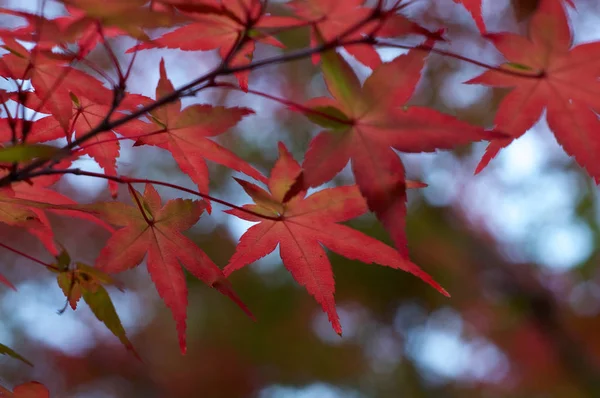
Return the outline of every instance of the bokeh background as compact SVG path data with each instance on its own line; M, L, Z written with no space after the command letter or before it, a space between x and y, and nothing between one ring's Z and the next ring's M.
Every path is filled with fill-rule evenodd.
M0 380L7 387L35 379L49 387L55 397L92 398L125 397L255 397L259 398L468 397L600 397L600 287L599 282L600 202L594 181L566 156L543 121L501 153L481 175L472 176L485 143L432 154L401 155L410 178L427 182L430 187L409 192L408 236L411 259L431 274L453 295L449 300L407 273L359 263L330 254L336 278L336 298L345 336L337 336L313 299L293 281L276 252L230 277L237 291L259 320L254 324L226 298L189 277L188 354L181 356L171 315L158 296L144 266L118 275L127 292L109 290L126 330L143 361L137 361L95 317L82 301L78 310L57 314L65 301L53 275L35 263L6 251L0 252L0 271L18 287L16 292L0 287L0 339L35 363L34 369L7 357L0 357ZM317 127L274 101L236 92L209 90L183 102L249 106L257 112L218 140L267 173L276 159L278 141L284 141L299 161ZM431 106L477 124L489 126L505 91L461 84L482 72L482 68L432 54L412 103ZM503 59L479 34L467 11L449 0L412 0L405 12L429 28L447 27L447 49L484 62L500 63ZM217 64L215 52L187 53L176 50L140 51L128 89L153 97L160 57L164 57L169 76L178 87ZM250 88L300 102L326 93L318 68L306 60L252 71ZM215 203L213 215L205 215L188 234L220 265L225 266L248 223L227 215ZM124 175L159 179L194 188L167 152L151 147L134 147L124 140L118 170ZM95 226L78 220L52 217L57 236L75 260L92 264L109 235ZM489 31L526 32L527 21L537 2L530 0L484 1L484 14ZM600 39L600 4L593 0L578 0L577 11L569 9L576 44ZM110 199L105 181L67 175L55 188L83 203ZM242 205L249 200L224 167L211 165L212 194ZM36 240L24 231L0 226L0 241L46 261L53 260ZM351 226L389 243L389 237L371 214L349 222ZM294 30L280 36L288 50L307 46L307 31ZM39 11L39 2L0 1L3 7ZM110 72L111 65L101 48L90 54L90 60ZM46 17L63 13L62 5L47 1L44 10ZM134 43L122 38L110 42L120 55ZM277 54L279 50L259 45L254 59ZM76 166L99 172L93 160L83 157ZM352 176L347 167L333 183L351 184ZM1 26L19 26L23 21L1 15ZM165 200L186 195L157 187ZM363 79L371 71L348 58ZM391 59L402 52L382 50L384 59ZM272 10L286 11L280 2L272 1ZM418 38L407 38L402 43L418 43ZM128 201L126 189L120 195Z

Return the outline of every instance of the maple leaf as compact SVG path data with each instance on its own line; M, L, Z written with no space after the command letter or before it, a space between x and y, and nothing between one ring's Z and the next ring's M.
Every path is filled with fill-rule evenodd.
M357 217L367 211L366 203L355 185L324 189L306 198L303 190L286 203L282 203L284 197L300 171L300 167L281 142L279 148L279 158L273 168L268 183L269 192L251 183L236 179L256 204L242 206L255 215L235 209L226 212L248 221L259 221L257 225L252 226L242 236L234 254L223 272L228 276L233 272L269 254L279 245L282 262L298 283L306 288L326 312L334 330L341 335L342 331L334 300L334 279L330 263L322 245L345 257L368 263L374 263L409 272L425 281L443 294L448 295L445 290L415 264L401 257L397 251L381 242L349 227L337 223Z
M47 388L42 384L36 381L31 381L19 385L14 388L12 392L5 388L0 385L0 397L11 398L50 398L50 394Z
M238 123L243 117L255 113L250 108L234 107L228 108L220 106L215 107L203 104L190 105L181 111L181 101L177 100L166 105L151 113L152 124L125 125L120 131L124 136L136 137L136 145L145 144L154 145L170 151L183 172L189 175L193 182L197 184L201 192L208 192L209 185L208 172L205 158L248 175L260 181L264 181L264 176L245 161L230 151L208 138L221 134ZM156 90L156 97L160 98L174 91L174 87L167 76L164 60L160 61L160 77ZM137 138L145 134L149 134L141 138Z
M347 32L351 28L357 26L375 12L373 8L364 6L365 0L349 0L345 1L331 0L292 0L285 5L290 7L299 18L313 22L311 26L310 41L312 46L338 39L342 34L346 34L344 40L360 39L366 35L389 38L413 34L423 35L438 40L442 39L439 33L432 32L411 21L403 15L396 13L395 9L377 12L373 18L359 27L352 33ZM344 46L345 50L363 64L373 69L377 67L381 62L380 56L372 45L367 43L358 45ZM314 63L318 62L321 56L317 53L311 56Z
M476 173L480 172L501 150L523 134L537 122L546 108L546 119L559 144L600 184L600 164L597 160L600 149L600 140L597 132L600 126L596 112L600 111L600 84L597 71L600 64L600 42L585 43L572 48L572 37L563 5L559 0L542 0L530 22L528 37L507 33L488 34L487 36L508 61L500 66L499 70L490 70L467 82L499 87L513 87L500 104L494 120L496 127L512 136L491 142L477 168Z
M277 39L260 31L259 28L288 27L300 22L290 17L271 16L264 14L264 4L259 0L197 0L193 1L161 1L178 8L191 18L193 22L177 29L151 41L130 48L127 53L139 50L157 48L167 48L180 49L186 51L204 51L218 49L219 54L224 60L240 44L234 55L229 61L229 66L240 66L248 64L252 59L256 41L279 47L284 47ZM248 89L248 76L251 71L243 71L235 74L243 91Z
M144 40L149 39L143 30L145 28L171 27L175 24L187 21L187 17L169 12L165 12L147 6L147 0L106 0L100 1L78 0L61 0L75 19L66 25L65 30L68 35L87 35L89 39L96 41L100 39L99 35L93 33L92 28L98 32L98 27L107 28L112 28L111 36L120 34L124 32L137 39Z
M118 202L108 202L76 206L79 210L92 212L113 225L120 227L111 237L101 251L95 265L99 270L109 273L121 272L139 265L148 252L147 267L159 294L171 311L176 322L181 350L185 354L186 348L185 334L186 328L187 287L181 264L193 275L231 299L245 312L252 317L251 313L238 297L220 269L202 250L180 232L191 228L198 220L206 205L203 201L197 201L180 199L170 200L163 207L159 195L152 185L146 184L144 196L131 188L132 199L138 206L131 206Z
M406 184L403 164L393 149L403 152L431 152L437 149L450 149L462 144L493 138L492 134L462 121L429 108L405 105L411 96L419 80L427 52L415 49L375 69L362 86L352 69L340 55L332 51L324 53L322 67L328 90L334 98L321 97L309 101L305 106L317 113L305 112L309 119L327 129L313 138L306 153L302 168L302 172L284 200L290 199L299 190L320 185L332 179L351 160L356 182L368 205L389 232L396 246L401 253L408 256L405 232L406 198Z

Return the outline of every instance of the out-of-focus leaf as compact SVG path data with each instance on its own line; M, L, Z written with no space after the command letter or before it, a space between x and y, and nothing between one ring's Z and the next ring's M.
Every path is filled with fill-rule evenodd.
M10 348L0 343L0 354L7 355L11 357L19 360L31 366L33 366L33 364L25 358Z
M36 381L32 381L30 382L24 383L15 387L12 393L5 388L0 386L0 397L21 398L49 398L50 396L48 389L42 384Z

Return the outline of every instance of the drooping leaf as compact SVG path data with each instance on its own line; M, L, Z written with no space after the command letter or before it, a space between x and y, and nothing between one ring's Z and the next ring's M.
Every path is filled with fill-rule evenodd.
M7 355L11 357L19 360L31 366L33 366L33 364L29 361L13 350L5 345L0 343L0 354L5 355Z
M127 337L124 329L109 295L104 286L97 284L92 288L83 289L82 294L83 298L98 320L104 323L106 326L121 342L125 346L135 354L139 358L133 346Z
M419 267L401 256L397 251L377 240L351 228L337 223L357 217L369 210L356 185L325 189L307 197L301 191L287 203L283 203L284 196L300 171L300 166L291 156L283 144L279 144L279 158L272 170L268 183L268 192L249 182L237 180L253 199L256 204L242 206L254 214L235 209L226 211L244 220L258 222L242 236L233 256L224 270L227 275L269 254L279 245L282 262L298 283L306 288L326 312L335 332L341 334L342 330L336 310L334 298L334 279L331 267L323 246L341 255L367 263L374 263L412 273L445 295L448 293Z

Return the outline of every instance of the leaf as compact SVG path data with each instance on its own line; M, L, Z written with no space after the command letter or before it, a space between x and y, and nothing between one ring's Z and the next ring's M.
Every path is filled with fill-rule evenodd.
M17 386L13 389L13 392L11 392L5 388L0 386L0 397L15 398L49 398L50 394L47 388L42 384L36 381L32 381L30 382L24 383Z
M248 182L238 181L257 204L243 206L251 214L235 209L226 212L248 221L259 221L242 236L234 254L223 272L228 276L233 272L269 254L279 245L282 262L297 282L313 296L327 314L335 332L341 335L342 331L334 300L334 279L330 263L322 246L348 258L381 265L410 272L432 286L444 295L449 294L427 274L416 265L401 256L397 251L377 240L351 228L337 223L349 220L367 212L367 206L356 185L325 189L307 197L303 191L284 205L283 197L300 171L300 166L291 156L284 145L279 143L279 158L272 170L268 183L269 192ZM279 212L272 204L278 202Z
M49 159L54 156L59 148L53 146L40 144L22 144L8 147L0 148L0 162L4 162L8 163L15 162L23 162L32 160L36 158L45 159Z
M69 24L69 32L72 36L81 31L85 31L94 26L114 27L137 39L143 40L147 40L148 36L144 33L143 28L150 28L169 27L188 20L185 16L179 15L169 12L158 11L151 7L146 6L147 0L105 0L100 2L85 0L59 0L63 3L68 6L70 12L79 17L77 21Z
M0 354L5 355L7 355L11 357L19 360L27 364L28 365L33 367L34 365L29 361L13 350L5 345L0 343Z
M177 100L151 113L154 123L134 126L134 129L126 126L119 130L123 135L137 138L136 145L143 144L154 145L170 151L183 172L189 175L193 182L197 184L200 192L209 192L209 179L208 170L205 159L221 164L227 167L245 174L260 181L264 181L264 176L245 161L230 151L208 138L219 135L236 125L243 117L255 113L251 109L239 107L230 108L200 104L192 105L181 110L181 101ZM175 89L167 76L164 60L160 60L160 77L156 90L156 97L159 98L171 93ZM138 138L146 133L146 137Z
M284 47L281 43L270 35L257 31L258 28L278 27L282 26L289 27L300 22L289 17L272 17L263 14L263 7L260 0L224 0L219 2L213 1L203 1L194 3L177 1L164 1L188 13L193 22L177 29L151 41L130 48L127 53L139 50L157 48L176 48L186 51L204 51L217 49L222 59L227 59L230 53L244 40L248 40L234 55L229 61L229 66L239 66L248 64L252 59L255 41L279 47ZM248 77L249 71L236 73L240 86L244 90L248 90Z
M522 135L536 123L546 108L546 120L558 143L600 184L600 164L597 160L600 149L600 140L597 132L600 127L597 114L600 110L600 84L597 71L600 66L600 42L587 43L572 47L572 37L564 8L560 0L541 0L537 10L530 20L528 37L507 33L488 34L487 37L505 57L508 62L500 66L500 70L490 70L468 82L497 87L513 87L501 103L494 120L497 129L510 134L509 138L494 140L488 147L476 170L480 172L503 148Z
M428 108L405 105L410 98L419 80L427 53L421 50L412 51L378 67L366 81L362 88L355 73L342 57L334 51L323 53L323 72L328 89L334 98L317 98L309 101L305 106L312 109L328 109L329 115L335 114L339 122L331 129L323 131L311 141L302 166L302 172L283 200L290 200L300 190L318 186L332 179L351 160L356 182L370 209L385 226L399 251L408 258L407 242L405 233L406 195L407 184L404 174L404 167L400 159L393 149L404 152L430 152L440 149L450 149L459 145L494 137L480 128Z
M133 352L139 360L139 357L127 336L108 293L102 285L96 285L95 289L83 289L82 296L98 320L104 323L109 330L117 337L125 347Z
M415 34L423 35L435 40L441 40L440 34L430 31L411 21L401 14L397 14L395 10L386 10L367 21L368 17L374 13L373 8L364 6L365 0L293 0L286 3L298 17L306 21L311 21L311 44L315 46L338 39L343 33L345 40L359 39L366 36L389 38ZM345 50L363 64L373 69L381 64L380 56L371 44L356 44L349 46L344 46ZM354 29L352 34L348 34L348 30L364 22L358 29ZM314 63L318 62L319 54L315 53L312 58Z
M130 206L117 202L108 202L77 206L79 210L90 212L121 228L114 233L101 251L95 266L101 271L109 273L121 272L139 265L148 252L147 267L159 294L171 311L176 322L182 354L186 351L185 333L186 327L187 288L184 274L181 268L181 264L193 275L231 299L245 312L252 317L250 312L237 296L219 268L202 250L180 232L190 228L196 223L206 206L204 202L180 199L170 200L163 207L160 198L153 186L147 183L144 195L132 189L132 196L135 206Z

